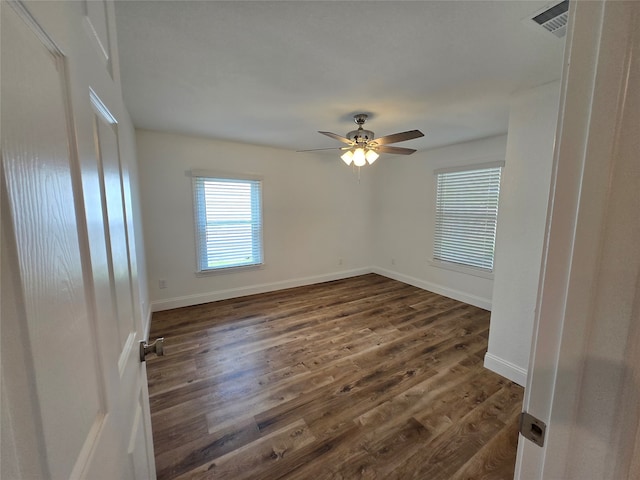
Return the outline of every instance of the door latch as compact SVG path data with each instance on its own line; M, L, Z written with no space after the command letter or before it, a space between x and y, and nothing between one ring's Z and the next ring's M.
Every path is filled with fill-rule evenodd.
M154 353L158 356L164 356L163 346L164 338L162 337L157 339L151 344L147 344L146 341L139 341L139 347L140 361L143 362L146 360L146 356L150 353Z
M522 412L519 421L519 431L524 437L541 447L544 445L546 428L546 424L530 414L526 412Z

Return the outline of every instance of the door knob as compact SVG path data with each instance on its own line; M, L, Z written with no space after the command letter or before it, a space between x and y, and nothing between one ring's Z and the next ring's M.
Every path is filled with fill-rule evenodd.
M164 356L163 346L164 338L163 337L156 339L153 343L149 344L144 341L140 341L139 344L140 361L143 362L146 360L146 356L150 353L154 353L158 356Z

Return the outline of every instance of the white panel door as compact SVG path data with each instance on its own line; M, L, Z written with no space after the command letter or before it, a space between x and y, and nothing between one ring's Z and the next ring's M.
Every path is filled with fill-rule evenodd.
M2 83L1 87L2 157L2 422L10 427L11 437L3 444L2 473L37 478L139 479L156 477L151 444L145 369L138 356L138 341L143 337L135 287L130 215L128 175L121 154L118 119L119 88L98 49L83 46L83 38L93 32L84 25L87 13L82 4L44 2L41 6L47 13L44 26L29 11L30 5L2 4ZM92 24L104 40L110 25L99 25ZM99 91L114 105L110 109L95 91ZM57 35L65 48L58 47ZM95 15L98 21L108 19Z
M577 1L570 5L566 64L563 79L561 111L554 163L552 200L550 204L544 269L542 274L524 409L547 424L545 443L541 448L520 436L515 478L524 480L590 478L619 480L640 478L638 455L640 448L640 304L640 145L638 131L640 116L640 2L596 1Z

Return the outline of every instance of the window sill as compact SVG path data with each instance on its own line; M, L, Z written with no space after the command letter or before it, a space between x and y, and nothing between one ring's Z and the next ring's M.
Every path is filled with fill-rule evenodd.
M452 263L435 260L430 260L429 262L430 266L443 269L478 277L493 280L494 278L494 273L473 267Z
M228 274L237 273L244 271L256 270L260 270L264 268L264 263L262 264L241 266L229 267L225 268L197 271L194 273L196 277L206 277L224 274Z

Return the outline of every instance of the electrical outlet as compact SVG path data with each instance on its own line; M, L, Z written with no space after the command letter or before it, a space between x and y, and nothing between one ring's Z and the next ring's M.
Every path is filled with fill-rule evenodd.
M338 260L338 265L343 265L343 260L344 259L340 258Z
M392 258L391 261L391 265L395 265L396 263L396 262L395 258Z
M160 279L158 283L159 283L159 287L160 289L164 289L168 287L167 286L166 280L162 279Z

